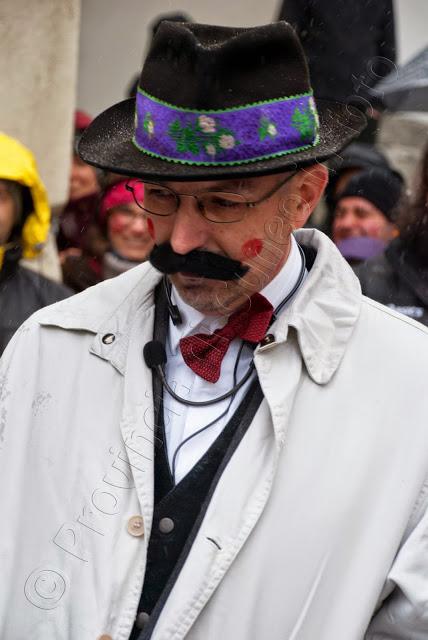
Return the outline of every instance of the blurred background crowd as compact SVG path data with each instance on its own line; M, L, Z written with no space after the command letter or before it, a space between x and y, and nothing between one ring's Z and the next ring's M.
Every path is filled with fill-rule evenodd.
M88 104L94 114L116 101L135 96L137 78L131 71L114 70L101 63L102 72L90 78L90 91L76 95L78 36L84 34L95 6L102 6L95 0L71 1L58 10L58 3L41 0L40 15L34 19L42 37L49 31L51 41L33 52L34 65L21 70L10 92L0 135L0 354L20 324L35 310L117 275L146 260L153 244L150 222L144 213L144 185L133 183L134 193L126 187L129 178L102 172L84 163L75 152L80 137L91 121ZM421 36L405 61L399 54L400 21L403 17L402 9L392 0L286 0L272 7L271 20L285 19L295 27L307 55L315 97L341 101L364 111L369 123L362 135L328 163L330 178L325 197L308 222L328 234L360 279L363 293L428 326L428 43ZM145 32L145 50L139 42L141 59L162 19L204 22L195 5L194 15L169 3L169 11L140 22L140 32ZM36 114L45 112L38 104L53 91L57 97L56 121L46 123L46 132ZM89 59L88 44L80 44L80 76L87 61L89 67L98 54L95 46ZM125 34L119 21L107 47L120 51ZM29 3L20 0L7 13L12 30L19 27L19 10ZM51 46L57 47L53 67L38 74L38 59L52 60ZM406 11L423 11L426 0L409 0ZM120 92L102 91L113 75ZM9 37L8 47L18 46L23 37L21 24L20 38ZM107 17L110 2L105 3L99 17L101 21ZM119 7L126 14L135 4L129 0ZM52 45L52 32L57 21L58 29ZM208 21L224 23L220 15ZM3 85L9 86L3 69ZM70 59L76 61L75 76ZM29 55L24 45L20 55Z

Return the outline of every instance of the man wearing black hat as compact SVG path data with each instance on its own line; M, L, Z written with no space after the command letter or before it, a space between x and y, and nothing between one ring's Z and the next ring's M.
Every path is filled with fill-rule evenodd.
M298 230L321 198L328 172L319 162L338 150L362 129L361 115L338 104L314 102L303 54L293 30L285 23L245 29L162 22L142 71L136 101L124 101L98 116L81 139L80 154L86 162L131 177L128 183L156 241L149 263L36 315L22 327L2 362L2 515L7 524L0 548L7 594L0 596L1 637L80 640L247 638L319 640L423 637L428 626L424 603L428 402L423 394L428 338L424 330L362 297L356 277L329 239L314 230ZM144 200L137 195L138 180L144 180Z

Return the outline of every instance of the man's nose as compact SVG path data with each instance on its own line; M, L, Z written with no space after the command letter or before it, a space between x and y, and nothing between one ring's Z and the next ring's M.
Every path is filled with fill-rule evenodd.
M180 205L174 216L174 224L170 238L170 243L172 248L175 252L183 255L195 249L199 249L205 246L209 233L209 223L203 216L199 208L197 199L191 195L180 195Z

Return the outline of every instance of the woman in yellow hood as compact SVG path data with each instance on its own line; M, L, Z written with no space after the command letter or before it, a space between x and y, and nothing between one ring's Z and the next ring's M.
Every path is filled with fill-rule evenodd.
M23 257L30 258L35 257L42 248L47 239L50 223L50 210L46 190L39 176L34 156L26 147L12 137L0 132L0 179L18 183L28 190L26 203L31 204L31 211L26 212L26 218L21 229L21 237ZM0 262L5 250L0 248Z
M36 310L70 295L71 291L66 288L20 266L19 261L21 257L34 258L42 248L47 239L50 225L50 211L45 188L39 176L33 154L18 141L0 132L0 315L0 355L15 331L24 320Z

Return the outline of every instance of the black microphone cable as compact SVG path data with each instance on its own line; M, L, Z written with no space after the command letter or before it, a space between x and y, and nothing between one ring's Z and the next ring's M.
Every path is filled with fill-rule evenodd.
M237 371L243 348L245 343L243 342L241 345L235 362L233 374L233 386L236 390L230 397L230 400L225 410L216 418L206 425L184 439L176 449L173 456L172 463L172 469L170 469L175 485L176 484L175 477L176 465L176 461L177 455L182 447L192 439L203 432L216 423L228 413L230 409L232 403L236 395L237 390L236 383L237 385Z
M211 405L221 401L235 394L246 382L250 377L255 367L254 362L252 359L247 371L243 377L238 383L234 384L233 388L226 393L210 400L196 402L178 396L169 385L164 372L163 367L167 360L165 348L160 341L150 341L143 347L143 356L146 364L149 368L154 369L161 379L163 385L170 395L181 404L198 407ZM244 342L238 354L240 356Z

